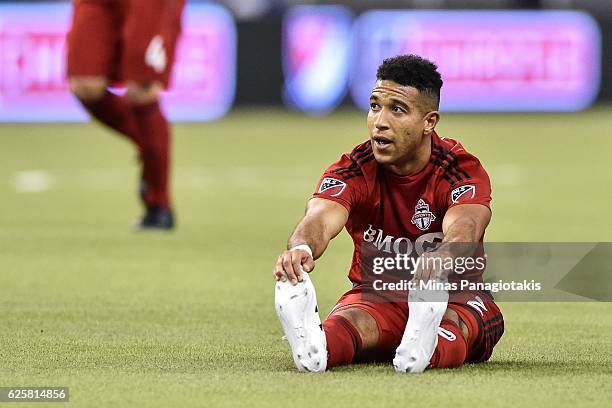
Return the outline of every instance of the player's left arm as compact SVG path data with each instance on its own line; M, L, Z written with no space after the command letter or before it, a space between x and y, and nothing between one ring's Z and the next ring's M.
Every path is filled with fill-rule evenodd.
M425 258L431 257L434 258L438 257L443 259L464 257L468 257L473 255L482 238L491 218L491 211L487 206L479 204L463 204L450 207L444 216L442 226L444 237L442 243L439 248L434 251L425 253L421 256ZM435 265L435 262L421 262L421 266L415 270L414 281L426 281L436 279L446 279L453 270L440 270L433 267L427 267L427 265Z
M443 219L442 228L444 236L443 244L458 243L478 243L482 238L491 218L491 210L486 206L479 204L463 204L451 207L446 213Z

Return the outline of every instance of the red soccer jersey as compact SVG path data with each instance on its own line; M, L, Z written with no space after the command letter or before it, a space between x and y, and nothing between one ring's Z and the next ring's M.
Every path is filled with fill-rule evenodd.
M355 284L371 284L376 275L372 274L371 267L364 259L366 253L374 251L389 257L399 254L411 254L414 258L442 240L442 222L447 209L460 204L481 204L490 208L491 190L489 177L477 158L466 151L460 143L452 139L443 138L434 133L432 137L432 151L429 163L419 173L408 176L396 175L377 163L369 140L355 147L351 153L345 154L325 171L320 180L314 197L329 199L341 204L350 212L346 227L354 242L355 248L349 278ZM473 282L482 282L483 267L470 269L462 275L449 278L449 283L453 279L468 279ZM482 253L482 245L477 252ZM412 276L403 276L409 280Z

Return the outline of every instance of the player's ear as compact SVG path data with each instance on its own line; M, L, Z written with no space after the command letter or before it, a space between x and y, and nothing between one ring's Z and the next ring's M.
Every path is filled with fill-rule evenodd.
M434 130L440 118L440 113L436 110L437 111L432 111L426 114L424 118L423 117L424 125L424 132L426 135L430 135Z

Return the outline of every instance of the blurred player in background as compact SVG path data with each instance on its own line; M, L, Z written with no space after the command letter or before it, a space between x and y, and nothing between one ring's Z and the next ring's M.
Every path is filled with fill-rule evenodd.
M434 130L440 118L438 110L442 80L434 64L418 56L410 55L386 59L378 70L376 83L371 95L367 121L370 137L327 169L307 207L306 214L289 239L288 249L279 256L273 272L276 280L275 305L298 370L321 371L334 366L367 361L393 361L396 370L402 372L423 372L427 367L442 368L458 367L467 362L487 361L503 332L503 318L488 291L427 290L418 285L436 282L445 284L456 283L459 278L454 267L431 261L483 256L482 240L490 218L490 180L478 159L469 153L455 140L439 137ZM322 325L318 313L315 291L307 272L311 272L330 242L345 227L354 241L354 253L349 275L353 288L342 296ZM393 298L376 287L375 279L384 275L369 274L366 253L377 250L393 254L410 253L422 262L408 273L417 289L400 292L401 297ZM483 267L472 268L460 276L482 283Z
M181 18L185 0L74 0L72 26L68 39L68 76L71 91L93 117L131 140L137 148L142 167L140 193L145 209L145 214L136 226L140 229L155 229L168 230L174 227L174 217L171 206L170 191L170 126L158 103L160 91L168 85L174 58L175 46L181 30ZM119 96L108 90L109 86L118 82L126 86L125 96Z

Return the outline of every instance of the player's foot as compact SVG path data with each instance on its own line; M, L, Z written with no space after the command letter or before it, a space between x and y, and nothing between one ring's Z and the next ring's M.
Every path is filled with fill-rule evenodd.
M137 222L134 229L138 231L145 230L172 230L175 226L174 216L171 209L150 206L146 208L146 212L142 219Z
M275 292L275 307L285 334L291 348L295 365L301 371L319 372L325 371L327 364L327 354L325 334L322 327L318 311L315 289L307 273L303 273L304 280L293 286L289 281L276 283Z
M409 292L408 300L409 310L409 318L400 344L396 350L396 354L393 363L397 372L421 373L428 367L438 342L438 329L448 304L448 291L422 291L414 290Z

